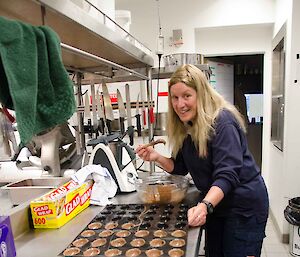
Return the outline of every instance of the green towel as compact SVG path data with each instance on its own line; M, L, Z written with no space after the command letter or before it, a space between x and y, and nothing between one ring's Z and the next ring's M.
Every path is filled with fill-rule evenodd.
M18 129L22 143L25 144L29 142L33 136L64 122L69 119L75 110L75 101L73 88L73 84L62 62L60 43L58 36L50 27L44 26L33 26L22 22L9 20L0 16L0 27L1 29L0 38L0 101L6 107L15 110Z

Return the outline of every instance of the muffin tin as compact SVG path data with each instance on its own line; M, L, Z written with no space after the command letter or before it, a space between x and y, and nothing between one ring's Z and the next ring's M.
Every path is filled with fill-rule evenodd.
M152 257L165 256L178 257L185 256L187 240L187 233L188 229L187 218L187 214L188 206L183 203L179 204L167 204L163 205L147 204L137 204L109 205L96 216L59 256L124 256L133 257L137 256L144 257Z

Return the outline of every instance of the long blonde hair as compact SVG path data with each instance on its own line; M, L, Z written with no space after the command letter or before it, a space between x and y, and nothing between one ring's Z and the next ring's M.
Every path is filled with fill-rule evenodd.
M198 149L200 157L207 157L207 144L214 132L214 123L219 114L222 109L226 109L230 111L236 119L243 131L246 132L245 122L243 117L235 107L235 106L226 101L209 83L204 73L195 66L188 64L180 67L175 71L170 80L168 89L169 93L168 100L168 104L169 108L167 122L167 129L170 145L172 148L172 156L175 157L180 149L187 134L187 130L186 126L179 118L172 106L170 90L173 85L179 82L183 83L187 86L193 88L196 92L198 101L197 102L197 116L193 121L193 125L189 131L195 144Z

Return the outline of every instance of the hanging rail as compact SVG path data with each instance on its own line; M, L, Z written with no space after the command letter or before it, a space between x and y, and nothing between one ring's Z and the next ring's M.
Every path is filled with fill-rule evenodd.
M133 70L115 63L100 57L87 52L83 51L79 49L68 45L63 43L61 43L61 47L67 51L72 52L70 53L75 53L84 57L91 60L96 61L99 63L104 64L117 69L126 71L133 75L135 75L141 79L145 80L149 80L150 79L146 76Z

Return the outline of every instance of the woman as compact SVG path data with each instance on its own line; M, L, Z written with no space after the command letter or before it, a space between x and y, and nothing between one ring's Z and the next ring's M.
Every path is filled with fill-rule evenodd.
M207 250L209 257L237 257L260 256L268 214L268 198L267 189L253 158L247 147L244 119L234 106L229 103L211 87L203 73L196 67L192 65L183 65L172 76L169 83L169 108L167 128L169 138L169 142L172 147L172 157L168 158L161 155L151 147L143 149L140 145L136 150L138 156L147 161L155 161L166 171L172 174L186 175L189 171L196 186L203 195L203 200L195 206L188 210L188 221L190 226L201 226L206 224L207 238Z

